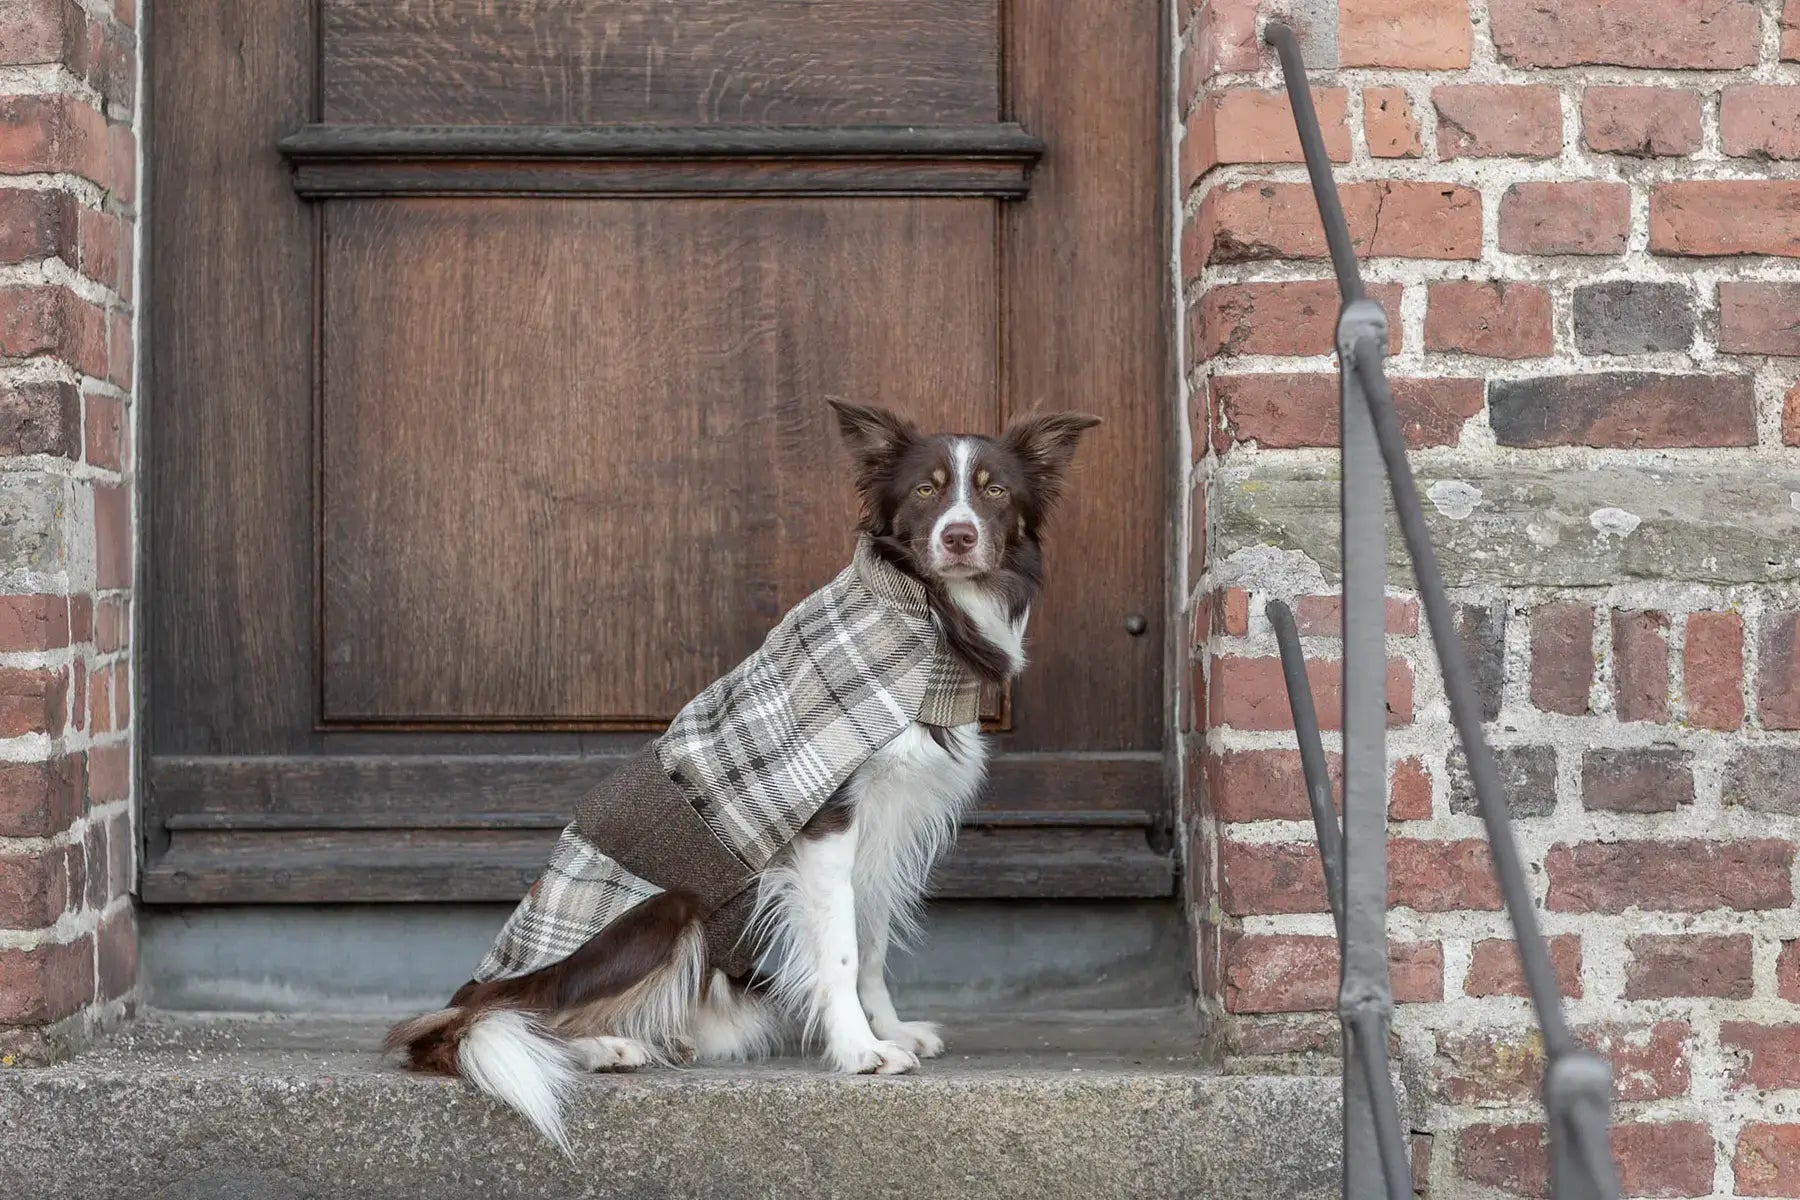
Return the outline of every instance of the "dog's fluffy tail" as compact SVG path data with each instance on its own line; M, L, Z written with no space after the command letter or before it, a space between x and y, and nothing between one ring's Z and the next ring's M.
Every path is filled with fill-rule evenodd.
M568 1094L582 1076L581 1068L568 1044L539 1024L530 1014L507 1008L451 1008L417 1017L394 1027L386 1037L386 1048L405 1052L413 1069L462 1076L480 1090L513 1109L566 1155L571 1155L563 1111Z

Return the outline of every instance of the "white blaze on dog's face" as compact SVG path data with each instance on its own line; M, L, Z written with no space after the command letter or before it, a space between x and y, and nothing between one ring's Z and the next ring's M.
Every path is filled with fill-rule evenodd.
M979 579L1008 568L1023 547L1035 547L1038 526L1054 500L1081 432L1099 422L1081 414L1055 414L1022 419L997 438L963 434L922 434L907 421L883 410L837 404L833 406L856 459L866 530L903 548L920 575L948 581Z

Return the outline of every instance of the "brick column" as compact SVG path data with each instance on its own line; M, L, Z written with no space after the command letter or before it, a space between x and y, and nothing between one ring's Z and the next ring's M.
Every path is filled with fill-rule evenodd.
M130 652L134 558L132 473L137 47L135 0L15 0L0 4L0 1065L37 1064L73 1052L130 1008L136 977L136 937L131 896L136 857L132 818L133 673Z
M1185 566L1192 636L1184 718L1188 874L1202 998L1243 1055L1333 1051L1337 960L1271 632L1260 611L1270 597L1295 603L1327 740L1336 749L1335 291L1276 63L1257 35L1271 16L1296 25L1369 289L1391 315L1390 379L1438 541L1553 959L1578 1034L1614 1058L1618 1152L1629 1196L1800 1196L1800 922L1795 896L1800 820L1800 266L1800 0L1175 0L1179 63L1175 126L1190 492L1178 512L1194 548ZM1416 1182L1441 1195L1545 1195L1539 1048L1429 642L1399 573L1389 612L1391 932L1399 1053L1424 1100Z

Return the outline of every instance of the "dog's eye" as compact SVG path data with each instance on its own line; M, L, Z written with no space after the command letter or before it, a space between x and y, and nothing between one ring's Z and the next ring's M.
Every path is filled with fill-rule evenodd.
M999 484L991 485L986 488L986 493L989 497L998 499L1007 495L1007 489Z
M929 497L934 495L937 490L936 486L930 483L924 483L917 486L915 490L915 494L921 497Z

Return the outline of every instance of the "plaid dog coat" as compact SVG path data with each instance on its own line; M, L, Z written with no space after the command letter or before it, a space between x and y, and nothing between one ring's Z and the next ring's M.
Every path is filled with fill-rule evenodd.
M920 583L878 558L864 537L849 567L790 611L755 653L684 706L665 732L628 761L578 807L574 820L562 833L543 874L518 905L473 976L478 981L516 977L560 961L645 898L681 887L702 899L712 963L736 975L754 964L743 936L754 898L753 879L869 756L916 722L950 727L978 720L981 681L948 650Z

